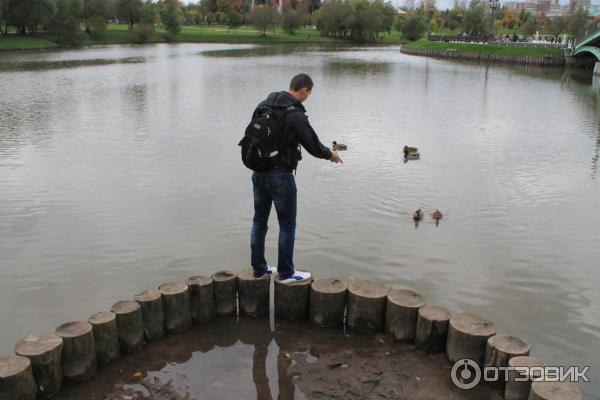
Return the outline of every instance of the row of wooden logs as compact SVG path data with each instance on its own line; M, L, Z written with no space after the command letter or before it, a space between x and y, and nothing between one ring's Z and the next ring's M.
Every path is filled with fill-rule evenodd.
M47 399L60 391L63 380L78 382L93 378L98 366L103 367L119 359L122 352L129 353L141 350L147 341L159 340L166 335L187 331L195 324L207 323L217 316L236 314L263 318L269 314L271 276L254 279L251 270L245 270L237 274L229 271L218 271L210 277L193 276L184 283L165 283L158 288L144 291L131 300L116 302L109 311L95 313L86 321L69 322L58 327L54 333L27 336L16 345L16 356L0 358L0 400L20 400ZM542 361L529 356L530 346L524 340L509 336L497 336L493 323L471 314L451 314L442 307L427 304L422 296L412 290L388 289L379 283L363 280L353 280L349 285L342 280L329 278L283 284L274 278L275 316L282 319L297 320L309 318L312 324L321 327L339 327L345 322L349 331L364 334L371 334L384 331L400 341L414 342L417 347L427 352L445 352L451 364L463 359L472 359L481 366L542 366ZM567 400L582 399L577 387L565 382L518 382L513 374L507 383L501 381L500 386L505 388L505 400Z

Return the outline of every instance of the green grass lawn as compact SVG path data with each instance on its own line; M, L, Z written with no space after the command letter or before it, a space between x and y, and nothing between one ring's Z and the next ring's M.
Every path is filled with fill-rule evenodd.
M564 53L562 49L551 48L539 46L517 45L489 44L450 43L428 41L427 39L423 39L404 45L405 48L412 49L419 49L444 51L448 49L454 49L461 52L502 55L517 56L550 56L554 58L560 59L564 57Z
M0 36L0 51L5 50L30 50L47 49L54 48L58 47L57 43L42 37L31 37L27 36L25 37L13 35L11 35L4 37Z
M351 43L351 42L335 38L324 37L315 29L302 28L297 30L295 34L285 33L282 29L268 30L265 35L260 34L253 26L245 26L239 27L234 30L222 25L189 26L183 27L180 33L174 37L174 42L202 42L225 43L256 43L267 44L271 43L320 45L329 44ZM22 36L12 34L7 37L0 37L0 50L46 49L58 47L54 40L54 36L46 34L41 34ZM128 31L127 25L108 25L106 30L92 36L86 35L82 45L107 44L119 44L134 43L134 33ZM400 32L393 31L376 42L366 44L399 44L403 42ZM156 33L150 42L153 43L166 42L165 31L161 28L157 28Z

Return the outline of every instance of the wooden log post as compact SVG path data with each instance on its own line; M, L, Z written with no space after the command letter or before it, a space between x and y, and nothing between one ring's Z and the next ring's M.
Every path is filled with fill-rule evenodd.
M532 382L535 378L539 378L542 374L544 372L540 370L538 374L531 368L538 367L544 367L543 361L535 357L523 356L517 356L508 360L508 367L515 368L508 371L508 380L505 387L504 396L504 400L528 400L529 395Z
M96 374L97 368L95 345L92 326L88 322L78 321L65 323L59 326L56 330L56 334L63 339L62 363L63 379L73 382L81 382L92 378Z
M359 333L366 334L370 334L383 331L384 327L386 299L387 289L382 285L375 282L364 280L355 280L350 283L348 291L347 324L349 330Z
M495 335L496 331L493 323L473 314L462 313L452 316L449 321L449 327L446 348L446 353L449 360L452 364L461 359L470 359L476 362L481 367L484 361L486 345L488 338Z
M415 337L418 314L418 310L426 304L424 297L417 293L411 290L399 289L391 289L387 294L385 329L386 333L391 334L396 340L405 341L413 341Z
M313 281L311 286L309 306L310 304L310 322L314 325L320 327L337 327L343 324L346 305L346 301L348 285L346 282L333 278L326 278Z
M237 281L236 276L232 271L219 271L214 273L211 277L213 281L214 303L217 316L236 314L237 310L237 306L236 285Z
M113 312L108 312L104 311L92 314L88 320L88 323L92 325L95 344L96 354L98 364L101 368L109 365L120 358L120 350L118 336L118 332L116 316Z
M518 356L528 356L530 352L530 346L525 340L511 336L497 335L489 338L487 341L484 363L484 367L508 367L508 361L512 358ZM507 379L506 374L500 372L498 381L491 382L493 386L504 389Z
M36 386L34 379L30 360L28 358L19 356L8 356L6 357L0 357L0 400L36 400Z
M167 333L171 334L184 332L192 328L192 318L190 306L189 287L183 283L172 282L163 284L159 288L163 299L165 319L165 325Z
M111 311L116 314L118 330L118 334L121 351L127 353L131 353L136 352L142 349L145 343L144 340L144 327L141 306L135 301L119 301L112 306Z
M536 381L531 384L531 389L528 400L582 400L582 395L577 386L569 382L554 382Z
M302 320L308 318L309 308L310 289L313 279L311 278L306 280L287 283L281 283L277 276L274 280L274 291L275 317L287 320Z
M270 300L270 287L271 277L268 273L259 279L253 278L253 269L246 269L237 274L237 286L239 306L240 315L255 317L261 317L269 314Z
M139 303L141 308L145 339L150 342L162 339L165 335L165 326L164 309L162 295L160 291L155 289L148 289L134 296L134 300Z
M415 338L415 345L420 349L430 353L437 353L445 351L447 338L448 329L450 314L448 310L442 307L431 305L425 305L419 309L417 323Z
M30 361L37 390L38 399L47 399L60 391L63 379L61 361L63 341L60 337L54 334L42 334L38 335L30 335L20 340L17 344L14 352L19 356L27 357Z
M214 297L213 282L212 278L203 276L192 276L185 281L190 290L190 299L192 318L194 324L203 324L212 321L215 316Z

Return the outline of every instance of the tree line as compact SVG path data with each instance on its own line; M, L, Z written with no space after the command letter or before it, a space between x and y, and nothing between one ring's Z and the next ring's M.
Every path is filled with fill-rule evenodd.
M272 0L203 0L193 4L184 4L176 0L0 0L0 35L8 35L11 26L18 35L36 34L41 31L54 34L60 45L75 45L81 42L85 34L96 36L106 29L107 23L116 21L127 24L137 42L148 41L154 35L156 26L163 25L168 38L172 38L184 25L223 24L232 30L243 24L253 24L262 35L279 26L287 33L294 34L301 26L316 25L322 35L357 40L371 41L379 38L381 34L391 31L397 12L392 4L383 0L324 0L280 0L281 4Z
M92 37L106 29L108 21L122 21L128 25L130 31L134 31L134 24L141 24L138 34L143 34L150 26L153 33L155 24L162 23L167 31L167 35L173 36L179 32L184 21L183 10L177 0L161 0L156 2L137 0L0 0L0 35L8 35L10 25L20 35L33 34L41 31L55 33L58 44L65 45L77 45L82 41L84 32ZM82 33L82 23L84 28Z
M519 11L502 8L491 10L488 2L480 0L470 0L468 4L456 0L452 9L442 10L437 9L435 0L425 0L416 7L414 5L414 0L408 0L406 6L408 13L405 17L398 20L396 28L402 31L405 37L411 40L416 40L422 37L425 32L435 32L446 29L457 30L473 35L489 35L497 32L504 28L510 30L519 30L529 37L540 31L555 37L564 34L580 39L589 29L591 25L587 18L587 12L581 8L573 8L568 16L561 16L550 18L543 13L533 14L524 9Z

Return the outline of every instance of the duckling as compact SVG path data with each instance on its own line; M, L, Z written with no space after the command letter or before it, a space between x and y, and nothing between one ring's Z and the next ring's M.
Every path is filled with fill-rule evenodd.
M438 221L442 219L443 218L443 214L437 209L434 210L431 215L434 220Z
M421 208L418 208L412 215L412 219L415 221L419 221L423 219L423 212Z
M338 143L335 141L333 141L332 144L332 150L337 151L343 151L347 150L347 145L339 143Z
M405 156L407 156L413 154L419 154L418 148L416 147L410 147L405 145L403 149L403 152Z
M404 159L405 161L410 160L419 160L420 158L420 154L418 153L409 153L411 154L406 154L404 155Z

